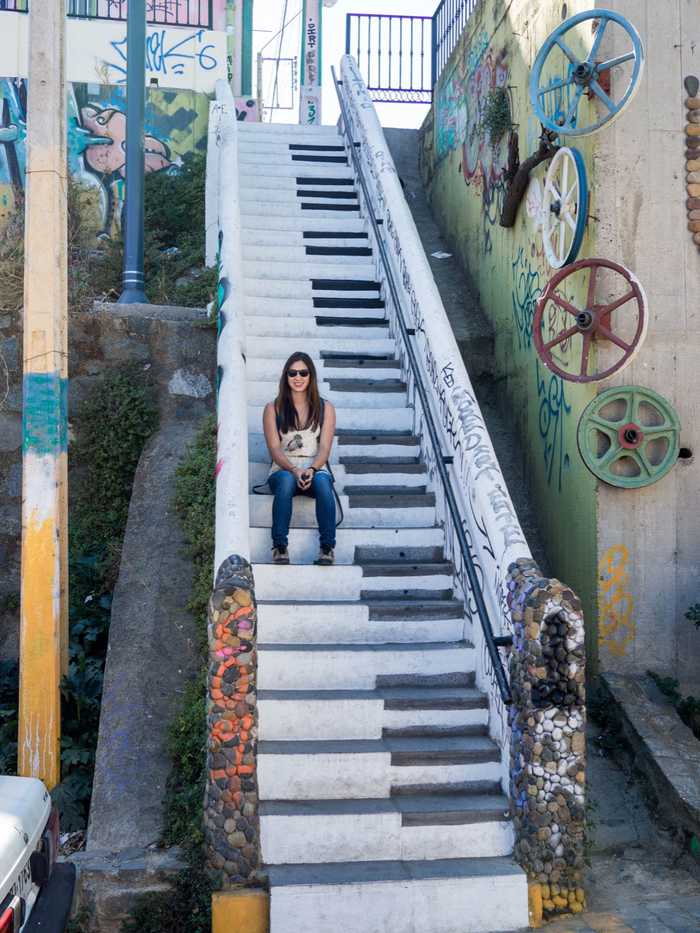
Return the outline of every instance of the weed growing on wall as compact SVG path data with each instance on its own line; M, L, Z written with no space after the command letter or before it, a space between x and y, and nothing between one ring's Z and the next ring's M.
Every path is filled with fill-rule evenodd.
M166 791L164 844L182 846L188 867L175 876L168 891L143 895L131 916L122 926L122 933L170 933L174 916L186 917L189 933L209 933L211 926L211 900L212 882L203 866L203 804L206 775L206 702L205 698L207 607L213 580L216 435L215 417L205 419L196 439L183 458L176 475L175 506L182 523L189 553L194 567L194 583L189 608L199 625L201 659L200 672L188 686L184 694L181 710L169 729L168 746L171 762L171 771Z
M83 467L82 477L71 496L69 519L69 609L70 625L69 670L61 685L62 701L61 782L52 794L60 809L63 830L83 829L87 820L98 731L104 664L107 647L112 593L117 577L133 478L144 443L157 426L157 411L141 372L126 369L108 375L96 385L75 418L77 437L69 452L69 460ZM18 665L5 663L0 671L0 772L16 773L17 707Z
M497 144L506 132L511 129L511 119L510 104L507 90L502 87L497 87L490 91L487 97L481 123L481 136L487 136L492 145Z

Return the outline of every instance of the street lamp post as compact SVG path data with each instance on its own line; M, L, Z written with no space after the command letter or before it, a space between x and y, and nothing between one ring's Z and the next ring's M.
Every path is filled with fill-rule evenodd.
M123 288L119 304L147 303L144 288L144 177L145 169L144 146L145 90L145 45L146 39L145 0L129 0L127 14L127 108L126 131L126 194L122 217L122 231L124 243Z

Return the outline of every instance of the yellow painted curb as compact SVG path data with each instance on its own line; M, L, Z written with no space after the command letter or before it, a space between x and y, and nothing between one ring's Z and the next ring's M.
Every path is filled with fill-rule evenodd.
M537 883L530 883L528 886L528 900L529 926L532 928L538 928L542 926L543 918L543 901L541 884Z
M269 933L269 894L265 891L254 889L234 889L227 891L214 892L212 896L212 933Z

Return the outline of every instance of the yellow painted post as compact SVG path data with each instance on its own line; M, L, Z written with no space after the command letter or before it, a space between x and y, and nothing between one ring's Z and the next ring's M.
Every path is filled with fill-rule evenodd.
M215 892L212 896L212 933L269 933L269 894L264 890L240 888Z
M60 781L60 675L67 666L67 267L66 87L64 70L65 0L31 0L29 16L29 75L27 128L27 169L25 222L23 424L23 481L18 768L21 775L40 777L50 788Z

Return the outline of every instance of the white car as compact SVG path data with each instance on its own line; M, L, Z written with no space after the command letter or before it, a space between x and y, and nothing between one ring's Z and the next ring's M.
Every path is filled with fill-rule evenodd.
M40 930L49 933L63 933L71 907L75 875L74 867L68 863L56 864L59 836L59 818L45 785L38 779L0 775L0 933L35 933Z

